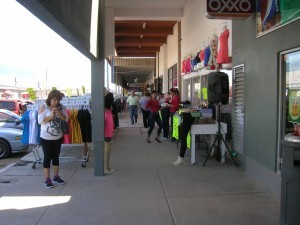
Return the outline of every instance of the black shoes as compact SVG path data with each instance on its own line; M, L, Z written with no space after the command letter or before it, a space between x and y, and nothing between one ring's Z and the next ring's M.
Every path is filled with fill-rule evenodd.
M48 189L53 188L53 185L50 178L48 179L46 179L45 183L45 187Z
M55 183L63 185L65 183L64 180L61 179L60 176L55 176L53 179L53 183Z

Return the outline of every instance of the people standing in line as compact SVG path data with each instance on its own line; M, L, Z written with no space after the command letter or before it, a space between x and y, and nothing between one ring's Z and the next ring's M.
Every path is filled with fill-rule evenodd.
M131 123L133 126L135 122L136 123L137 123L138 113L138 108L137 108L139 103L139 99L137 95L136 96L134 89L133 91L132 89L131 94L127 99L127 103L129 107Z
M143 96L139 101L140 106L141 104L141 109L143 116L143 122L144 128L148 128L150 125L149 121L150 109L145 107L147 106L146 105L149 101L151 97L151 94L148 92L146 92L145 96Z
M59 158L63 136L62 127L62 121L67 121L68 117L66 112L60 103L62 96L61 92L57 90L52 90L49 94L46 100L46 104L41 105L38 112L38 122L41 126L41 130L40 135L41 139L41 143L44 155L43 165L44 171L44 175L46 180L45 183L46 188L54 188L50 177L50 163L52 162L54 176L53 178L53 182L63 185L65 182L60 178L59 173Z
M149 119L150 125L148 131L148 138L145 140L149 143L151 143L150 138L152 132L154 128L156 122L159 127L157 133L157 135L155 139L157 142L161 143L160 138L159 139L162 129L162 125L159 113L160 107L159 101L157 99L157 90L156 92L155 90L151 92L151 98L147 104L146 103L146 108L149 108L150 110L150 114Z
M180 98L179 92L177 88L171 88L170 90L171 100L169 105L168 103L169 110L170 108L171 125L171 130L173 129L173 117L176 112L177 111L179 110ZM175 141L173 137L172 137L172 141ZM171 131L171 136L172 136L172 132Z
M114 128L114 121L112 111L113 102L114 102L113 94L106 89L105 96L105 102L104 121L104 173L106 174L111 173L115 170L110 167L110 157L112 146L112 140Z
M169 139L169 130L170 126L169 124L170 112L170 108L168 107L168 103L170 100L171 99L169 94L165 94L163 100L160 105L161 105L162 108L161 109L162 124L163 128L163 134L162 141L168 141Z

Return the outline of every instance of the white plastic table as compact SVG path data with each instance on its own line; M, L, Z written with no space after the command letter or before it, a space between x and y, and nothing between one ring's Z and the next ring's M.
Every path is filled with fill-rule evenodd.
M218 123L214 123L216 124L193 124L191 127L191 163L192 165L195 164L195 135L198 134L211 134L211 145L212 145L218 131ZM224 163L225 161L225 155L226 149L225 145L222 140L221 145L221 162L219 163ZM227 124L221 122L221 133L225 141L225 135L227 132Z

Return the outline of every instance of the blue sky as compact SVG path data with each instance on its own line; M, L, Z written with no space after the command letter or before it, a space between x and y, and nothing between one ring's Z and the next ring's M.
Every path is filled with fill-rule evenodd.
M47 88L54 86L60 89L73 88L79 88L83 85L90 91L90 60L84 56L34 16L22 6L14 0L0 0L0 84L4 84L8 85L13 84L16 78L19 86L37 87L38 81L44 88L46 85L46 69L47 71Z

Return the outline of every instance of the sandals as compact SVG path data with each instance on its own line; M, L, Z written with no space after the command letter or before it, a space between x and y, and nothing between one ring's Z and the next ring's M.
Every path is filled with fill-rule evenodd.
M160 138L155 138L156 141L160 143L162 142L158 139Z
M150 139L146 138L148 139L146 139L147 143L151 143Z

